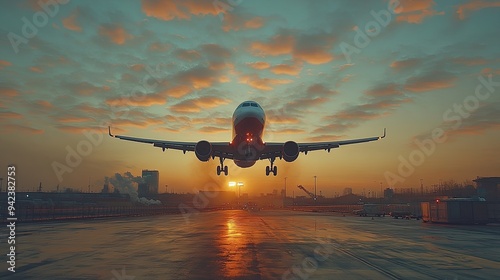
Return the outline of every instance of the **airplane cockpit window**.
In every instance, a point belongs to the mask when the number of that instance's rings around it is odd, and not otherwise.
[[[251,106],[253,107],[257,107],[259,106],[255,103],[251,103]]]
[[[247,107],[252,106],[250,104],[252,103],[243,103],[242,107]]]

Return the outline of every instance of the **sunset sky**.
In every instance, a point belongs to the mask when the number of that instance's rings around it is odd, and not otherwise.
[[[44,190],[55,190],[56,185],[87,190],[89,179],[93,191],[100,191],[105,176],[128,171],[139,176],[142,169],[158,169],[160,174],[160,191],[192,192],[215,184],[226,191],[229,180],[245,182],[242,192],[267,193],[282,187],[287,176],[288,195],[299,183],[312,190],[316,176],[319,190],[329,197],[349,186],[356,192],[380,191],[380,187],[418,187],[422,178],[425,186],[452,179],[460,182],[482,176],[500,176],[500,9],[500,2],[483,0],[449,1],[386,1],[255,1],[251,0],[185,1],[61,1],[42,7],[34,1],[3,1],[0,13],[0,164],[4,190],[8,163],[17,166],[17,183],[20,190],[30,190],[42,182]],[[268,119],[264,140],[268,142],[284,141],[309,142],[377,136],[387,127],[388,137],[380,141],[346,146],[327,152],[321,150],[302,155],[294,162],[276,161],[278,176],[265,177],[266,160],[250,168],[242,170],[229,161],[229,176],[216,177],[217,161],[200,163],[192,153],[170,150],[164,152],[149,145],[118,140],[107,136],[107,124],[111,125],[115,133],[139,137],[183,141],[231,141],[231,113],[244,100],[256,100],[265,109]],[[84,151],[80,162],[67,162],[68,154],[77,150]],[[65,171],[57,176],[54,166]]]

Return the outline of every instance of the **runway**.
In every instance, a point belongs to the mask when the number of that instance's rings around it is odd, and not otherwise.
[[[326,213],[313,213],[290,211],[271,211],[249,212],[241,210],[226,210],[222,211],[159,216],[63,222],[18,224],[16,240],[16,273],[8,272],[5,263],[0,278],[13,279],[113,279],[117,280],[162,279],[496,279],[500,273],[500,225],[479,226],[455,226],[428,224],[413,220],[396,220],[389,217],[375,219]]]

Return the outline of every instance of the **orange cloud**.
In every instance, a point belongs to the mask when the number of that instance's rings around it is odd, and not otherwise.
[[[230,100],[217,97],[210,96],[200,97],[201,98],[190,99],[183,101],[170,107],[170,111],[177,113],[197,113],[203,110],[209,109],[223,105],[229,104]]]
[[[262,42],[253,42],[250,47],[253,52],[259,55],[263,55],[265,56],[269,55],[274,56],[286,54],[290,54],[292,52],[295,41],[294,37],[289,35],[280,35],[282,34],[274,36],[268,43]]]
[[[8,124],[3,126],[4,127],[4,131],[11,132],[16,132],[32,134],[42,134],[44,131],[40,129],[36,129],[31,127],[21,125],[13,124]]]
[[[212,126],[205,126],[197,130],[200,132],[205,133],[219,133],[231,131],[227,128],[223,128]]]
[[[456,13],[457,13],[460,20],[464,20],[466,16],[466,12],[467,13],[485,8],[500,7],[500,2],[498,1],[492,1],[476,0],[472,0],[472,1],[462,4],[458,6],[457,7]]]
[[[42,107],[46,109],[49,109],[53,107],[53,105],[49,102],[44,100],[40,100],[36,102],[38,106]]]
[[[366,95],[377,97],[389,96],[400,95],[402,94],[402,92],[399,85],[392,83],[388,84],[386,84],[380,85],[376,87],[366,91],[365,92]]]
[[[224,21],[222,27],[222,28],[226,33],[232,30],[236,31],[244,29],[256,29],[261,28],[264,24],[264,19],[261,17],[256,17],[250,18],[249,15],[230,13],[226,13],[224,17]]]
[[[126,30],[122,27],[118,25],[112,24],[104,24],[106,25],[101,25],[99,28],[99,33],[101,36],[118,45],[122,45],[128,40],[132,38],[132,36],[126,32]]]
[[[445,12],[437,12],[433,7],[435,4],[433,0],[399,0],[399,4],[394,11],[398,16],[396,17],[396,21],[401,22],[406,22],[416,24],[422,22],[424,18],[436,15],[443,15]]]
[[[261,70],[266,69],[270,67],[270,64],[266,62],[255,62],[253,63],[247,63],[247,65],[255,69]]]
[[[96,86],[90,83],[86,82],[82,82],[78,83],[72,83],[68,85],[68,87],[70,91],[78,93],[80,95],[89,96],[97,92],[105,91],[109,91],[111,87],[107,86]]]
[[[176,57],[182,60],[191,61],[199,59],[202,56],[195,50],[188,50],[180,49],[175,51],[174,50],[174,55],[176,55]]]
[[[136,72],[140,72],[144,70],[145,69],[145,65],[143,64],[135,64],[130,66],[129,67],[129,68]]]
[[[72,12],[70,16],[67,17],[62,20],[62,25],[67,29],[72,31],[81,32],[82,30],[81,26],[78,24],[77,20],[78,14],[78,10],[76,10]]]
[[[201,89],[211,87],[214,82],[218,80],[217,76],[217,72],[209,68],[197,67],[181,73],[178,75],[178,79],[183,82],[190,84],[193,88],[197,89]]]
[[[38,73],[43,73],[43,70],[42,69],[38,67],[33,66],[29,68],[30,70],[30,71]]]
[[[409,79],[403,89],[413,92],[425,92],[440,89],[452,87],[454,86],[454,83],[458,78],[447,75],[442,75],[438,73],[432,73],[426,76],[418,77],[413,77]]]
[[[11,88],[6,88],[0,87],[0,96],[5,97],[14,97],[18,95],[19,95],[19,91],[15,89]]]
[[[150,44],[148,49],[151,51],[164,52],[165,52],[171,48],[170,44],[166,43],[155,42],[155,43]]]
[[[292,65],[281,64],[274,66],[269,70],[275,74],[279,74],[277,75],[283,74],[287,75],[296,76],[301,72],[302,68],[303,67],[296,65]]]
[[[0,117],[3,119],[17,119],[22,118],[22,115],[14,112],[0,112]]]
[[[311,48],[307,49],[298,50],[294,53],[294,57],[306,61],[307,63],[316,65],[330,62],[333,58],[333,55],[328,52],[328,51],[320,49],[321,48]]]
[[[99,133],[106,134],[108,133],[108,128],[106,127],[95,127],[97,126],[89,127],[71,126],[65,125],[60,125],[62,126],[57,126],[57,130],[58,129],[65,132],[77,134],[82,134],[85,132],[89,132],[91,131]],[[112,127],[113,133],[118,134],[124,133],[127,131],[118,127]]]
[[[307,88],[307,93],[309,97],[320,96],[327,96],[336,94],[337,92],[333,90],[330,90],[323,85],[321,84],[314,84]]]
[[[469,66],[483,65],[488,63],[489,62],[485,59],[481,58],[456,58],[452,60],[452,61],[457,64],[461,64]]]
[[[326,135],[325,135],[326,134],[320,135],[312,137],[307,138],[308,141],[317,142],[322,142],[322,141],[326,142],[335,141],[348,138],[347,137],[347,136]]]
[[[189,19],[194,15],[211,15],[216,16],[219,12],[211,1],[181,0],[164,1],[154,0],[142,0],[142,11],[148,16],[167,21],[175,19],[181,19],[185,20]]]
[[[254,74],[255,75],[245,75],[240,78],[240,83],[246,84],[256,89],[263,90],[272,90],[274,85],[287,84],[292,82],[292,80],[286,79],[277,79],[265,78],[261,78]]]
[[[396,61],[392,62],[390,66],[392,68],[394,68],[398,70],[408,68],[415,66],[420,63],[420,60],[415,58],[411,59],[409,59]]]
[[[0,60],[0,70],[4,68],[12,65],[12,63],[8,61],[2,60]]]
[[[176,86],[167,90],[166,91],[166,95],[171,97],[178,98],[182,97],[186,95],[191,92],[191,88],[188,86],[182,85],[178,85],[180,86]]]
[[[131,97],[122,97],[110,98],[106,100],[106,104],[110,106],[122,107],[131,106],[137,106],[144,107],[156,105],[164,105],[167,101],[166,97],[164,93],[155,93],[153,94],[149,94],[135,95]]]
[[[84,117],[67,116],[65,117],[61,117],[57,119],[58,122],[65,123],[75,123],[84,122],[88,122],[93,120],[92,118]]]

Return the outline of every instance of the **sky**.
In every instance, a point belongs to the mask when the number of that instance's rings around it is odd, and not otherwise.
[[[435,185],[448,180],[460,182],[482,176],[500,176],[500,38],[498,34],[500,2],[483,0],[445,1],[351,1],[251,1],[247,0],[185,1],[105,1],[2,1],[0,15],[0,163],[4,189],[9,164],[15,164],[18,190],[31,190],[41,182],[44,191],[56,190],[56,185],[100,192],[105,176],[128,172],[140,177],[142,168],[158,170],[160,175],[160,191],[191,192],[203,189],[228,189],[228,181],[244,182],[242,193],[269,193],[287,184],[287,195],[298,194],[297,184],[312,189],[316,180],[318,191],[330,197],[350,186],[356,192],[380,192],[381,187],[406,188]],[[231,141],[231,116],[237,105],[246,100],[255,100],[265,109],[267,118],[264,140],[270,142],[293,140],[297,142],[328,141],[377,136],[387,127],[387,137],[379,141],[345,146],[330,152],[318,151],[302,154],[293,162],[276,161],[278,176],[265,177],[265,160],[248,169],[242,169],[227,161],[230,176],[216,176],[217,161],[199,162],[194,154],[171,150],[163,151],[150,145],[119,140],[107,136],[107,126],[111,125],[115,134],[176,141]]]

